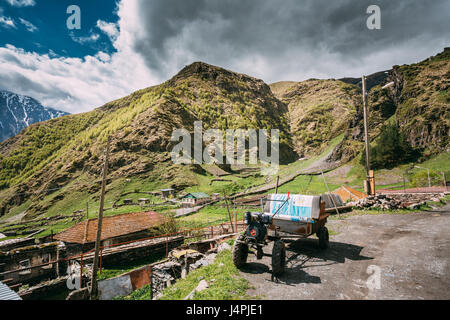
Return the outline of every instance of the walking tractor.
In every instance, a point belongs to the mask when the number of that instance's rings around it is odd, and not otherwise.
[[[267,255],[272,257],[272,276],[280,276],[285,270],[286,260],[286,251],[283,238],[305,238],[316,233],[319,239],[319,248],[326,249],[329,243],[329,234],[325,225],[329,215],[325,211],[325,203],[321,196],[278,194],[271,194],[261,200],[261,212],[247,212],[245,215],[245,223],[247,227],[244,233],[238,236],[233,247],[233,261],[236,267],[240,268],[245,265],[250,248],[255,249],[255,253],[258,260]],[[263,249],[268,243],[268,241],[274,241],[272,255],[264,254]]]

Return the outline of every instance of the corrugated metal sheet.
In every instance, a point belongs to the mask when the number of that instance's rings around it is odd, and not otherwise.
[[[7,286],[1,282],[0,283],[0,300],[22,300],[18,294],[12,290]]]

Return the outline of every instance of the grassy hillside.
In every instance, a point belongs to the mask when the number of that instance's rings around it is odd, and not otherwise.
[[[361,99],[358,95],[358,87],[354,85],[345,83],[337,80],[309,80],[301,82],[281,82],[270,85],[275,95],[289,107],[289,113],[290,129],[295,149],[300,156],[316,155],[322,151],[332,139],[345,131],[348,127],[351,120],[354,116]]]
[[[258,166],[228,167],[232,174],[218,181],[207,165],[173,165],[169,154],[175,144],[169,140],[174,129],[185,128],[192,133],[194,121],[202,120],[204,129],[217,128],[221,130],[244,128],[280,129],[280,178],[296,175],[314,164],[327,160],[340,162],[342,166],[326,174],[331,189],[345,183],[361,190],[364,173],[358,157],[363,149],[363,137],[361,91],[356,80],[309,80],[301,82],[280,82],[268,86],[261,80],[198,62],[186,67],[165,83],[138,91],[87,113],[67,116],[30,126],[18,135],[0,144],[0,224],[23,223],[32,219],[60,215],[68,216],[89,208],[90,218],[98,214],[100,182],[106,139],[111,136],[111,153],[105,206],[109,215],[143,210],[139,205],[113,208],[114,203],[122,204],[124,198],[150,198],[157,205],[151,208],[163,213],[173,210],[160,200],[145,193],[163,188],[172,187],[185,192],[199,191],[232,194],[257,188],[275,182],[276,177],[261,176]],[[428,166],[438,175],[440,171],[448,172],[449,98],[449,49],[443,53],[414,65],[395,66],[388,76],[375,76],[369,94],[369,129],[372,146],[377,144],[381,128],[387,122],[397,123],[411,145],[421,151],[421,166]],[[321,178],[300,175],[279,188],[283,192],[321,193],[327,191]],[[398,187],[403,186],[403,175],[414,163],[405,163],[395,168],[376,170],[377,186]],[[77,222],[74,217],[47,223],[43,235],[62,230]],[[406,173],[406,179],[409,186],[421,180],[421,173],[414,169]],[[226,209],[220,206],[214,209],[221,219]],[[38,226],[33,223],[23,226],[25,230],[35,230]],[[383,84],[393,81],[395,86],[382,90]],[[307,159],[295,161],[304,155]]]
[[[263,81],[202,63],[194,63],[163,84],[138,91],[129,96],[109,103],[91,112],[65,117],[31,126],[15,137],[1,144],[0,173],[0,216],[9,216],[19,208],[25,212],[27,220],[41,214],[54,214],[82,209],[89,201],[98,201],[105,142],[108,136],[112,137],[108,192],[112,201],[123,191],[130,180],[137,181],[148,192],[163,187],[182,189],[202,183],[201,176],[207,175],[199,165],[174,165],[169,157],[174,143],[170,141],[173,130],[183,127],[192,133],[194,121],[202,120],[204,129],[213,128],[224,129],[247,128],[280,129],[280,160],[287,162],[297,158],[291,147],[286,106],[275,98],[270,89]]]

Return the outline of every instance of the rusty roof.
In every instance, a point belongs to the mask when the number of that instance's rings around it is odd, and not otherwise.
[[[148,212],[142,212],[118,215],[109,217],[104,217],[102,223],[102,231],[101,240],[105,240],[141,231],[143,231],[161,224],[166,219],[162,215],[152,211]],[[54,238],[61,241],[72,243],[81,243],[79,244],[94,242],[96,241],[98,219],[90,219],[77,224],[70,228],[55,235]]]

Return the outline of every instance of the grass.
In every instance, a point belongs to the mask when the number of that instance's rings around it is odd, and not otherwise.
[[[196,270],[189,273],[187,277],[176,282],[175,285],[165,289],[160,299],[163,300],[179,300],[184,299],[198,284],[202,279],[209,283],[209,288],[200,292],[196,292],[193,296],[193,300],[228,300],[245,299],[249,298],[246,293],[250,286],[248,281],[239,275],[239,270],[233,265],[231,250],[225,250],[218,254],[213,264]]]
[[[224,202],[220,202],[213,205],[208,206],[189,216],[181,217],[177,219],[177,223],[178,227],[188,229],[205,227],[222,223],[229,222],[229,218],[227,209]],[[232,216],[234,223],[234,213],[237,212],[237,218],[238,222],[243,220],[244,213],[247,211],[252,211],[259,210],[259,207],[239,207],[235,210],[230,203],[230,212]]]

